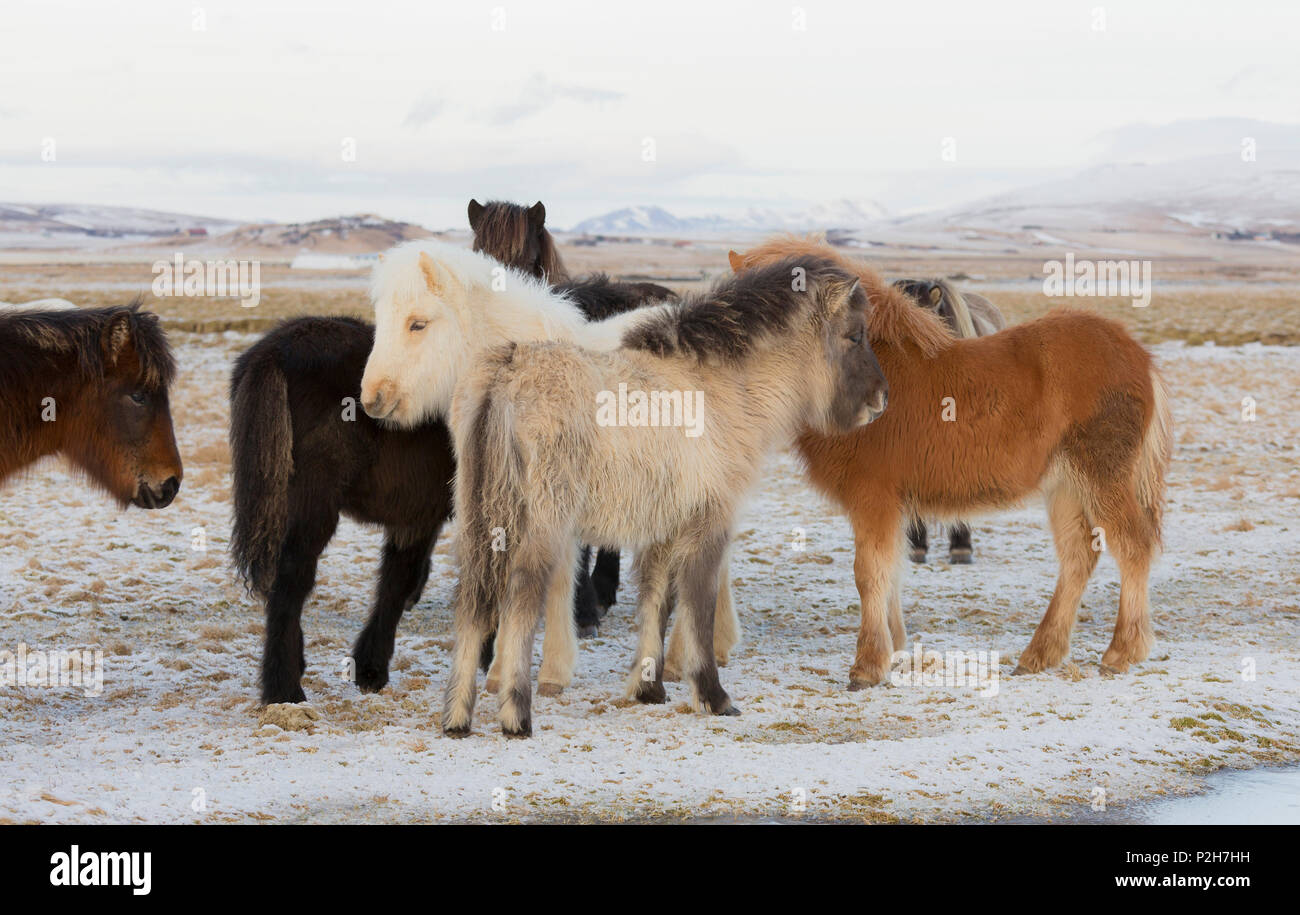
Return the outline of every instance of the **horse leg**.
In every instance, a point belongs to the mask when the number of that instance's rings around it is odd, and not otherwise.
[[[741,635],[741,627],[733,600],[729,570],[729,557],[724,555],[719,571],[713,640],[713,651],[716,664],[720,667],[726,667],[731,653],[740,641]]]
[[[476,677],[478,664],[488,646],[488,640],[494,631],[495,605],[477,607],[470,588],[463,587],[463,582],[457,585],[454,603],[454,619],[455,641],[450,672],[444,695],[444,706],[441,724],[444,734],[451,737],[464,737],[470,732],[476,695]]]
[[[693,703],[697,710],[717,715],[738,715],[739,711],[732,703],[720,681],[714,653],[715,621],[721,565],[726,553],[728,538],[725,531],[715,531],[692,544],[678,571],[678,591],[682,606],[679,625],[686,628],[683,674],[692,684]]]
[[[546,615],[543,645],[543,657],[538,677],[538,690],[540,695],[550,697],[558,696],[572,682],[578,648],[574,617],[570,611],[574,582],[569,575],[553,576],[547,587],[545,611]],[[566,567],[572,570],[575,555],[578,551],[575,544],[570,544],[567,549],[559,551]]]
[[[901,570],[896,570],[894,577],[893,586],[890,590],[888,602],[888,622],[893,648],[895,652],[902,650],[906,645],[907,639],[905,625],[903,619],[901,605]]]
[[[928,537],[926,525],[918,515],[912,515],[907,530],[907,537],[909,544],[909,558],[916,563],[925,563],[928,550]]]
[[[890,595],[895,583],[899,548],[899,516],[877,510],[874,514],[858,513],[852,519],[855,532],[855,581],[860,595],[861,615],[855,658],[850,674],[849,689],[854,690],[879,684],[884,680],[891,665],[895,637],[887,621]]]
[[[389,665],[394,649],[396,630],[402,614],[417,602],[429,575],[431,549],[438,533],[435,529],[431,534],[418,536],[410,545],[398,547],[391,532],[386,536],[374,606],[367,622],[356,642],[352,653],[357,687],[363,692],[378,692],[388,683]]]
[[[725,560],[720,568],[717,603],[715,610],[715,627],[713,643],[715,662],[720,667],[725,667],[732,652],[741,639],[741,627],[734,604],[729,573],[729,564]],[[679,622],[673,624],[664,666],[664,679],[673,682],[681,680],[682,662],[685,650],[685,627]],[[671,616],[676,598],[670,597],[664,620]]]
[[[669,592],[670,549],[668,544],[655,544],[638,552],[634,566],[638,581],[638,649],[626,683],[626,695],[643,703],[662,703],[666,701],[666,692],[663,685],[665,676],[664,649],[664,634],[672,598]]]
[[[1079,603],[1098,560],[1098,552],[1092,549],[1091,529],[1084,506],[1076,493],[1065,483],[1047,491],[1047,505],[1059,566],[1058,580],[1051,602],[1030,643],[1021,656],[1015,674],[1035,673],[1057,665],[1066,657]]]
[[[573,546],[569,545],[558,554],[549,547],[555,538],[536,536],[517,546],[517,555],[512,562],[501,613],[497,642],[501,679],[498,695],[498,717],[506,737],[531,737],[531,707],[532,695],[531,670],[532,648],[537,625],[543,613],[551,614],[551,599],[558,590],[564,592],[563,611],[557,621],[569,634],[569,641],[573,640],[572,617],[569,611],[568,589],[574,556]],[[549,630],[554,617],[547,620]],[[544,644],[544,658],[549,660]]]
[[[1108,526],[1103,519],[1102,525],[1109,537],[1109,548],[1115,557],[1120,573],[1120,594],[1118,618],[1111,642],[1100,661],[1104,672],[1125,673],[1130,665],[1147,659],[1154,639],[1149,607],[1148,583],[1150,566],[1155,555],[1155,539],[1148,523],[1142,518],[1135,500],[1130,496],[1124,500],[1123,519]]]
[[[594,570],[590,579],[594,587],[599,614],[602,618],[616,602],[619,583],[619,574],[620,556],[618,551],[601,548],[597,552]]]
[[[294,703],[307,701],[301,686],[301,678],[305,667],[304,640],[301,628],[301,613],[306,599],[314,586],[318,557],[330,540],[337,524],[337,513],[331,518],[323,512],[317,516],[298,519],[292,523],[281,546],[275,579],[266,604],[266,627],[261,674],[261,698],[264,705],[287,702]]]
[[[579,638],[589,638],[598,635],[598,626],[603,614],[600,610],[594,576],[590,571],[591,547],[584,545],[580,551],[574,581],[574,596],[573,613],[578,632]]]
[[[964,522],[956,521],[949,526],[949,562],[953,564],[970,564],[973,560],[973,552],[970,529]]]

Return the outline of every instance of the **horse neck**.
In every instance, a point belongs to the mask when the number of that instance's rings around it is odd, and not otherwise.
[[[738,364],[718,365],[713,376],[715,384],[728,386],[742,398],[747,435],[758,449],[766,451],[782,440],[791,440],[799,429],[807,425],[812,406],[805,382],[809,374],[807,368],[810,357],[803,346],[797,344],[786,347],[774,346],[758,354],[751,354]],[[706,388],[705,399],[706,411],[709,395]],[[814,358],[822,359],[819,352]]]
[[[484,287],[478,287],[473,295],[475,300],[470,319],[476,326],[470,328],[472,337],[478,339],[482,349],[508,342],[529,342],[549,340],[577,340],[586,322],[579,310],[565,299],[551,294],[540,287],[526,286],[503,292],[496,292]]]
[[[39,361],[44,365],[53,364],[53,368],[35,371],[21,356],[33,354],[31,343],[9,339],[0,329],[0,348],[18,357],[7,366],[18,371],[5,372],[5,381],[0,387],[0,411],[5,417],[7,432],[0,440],[0,480],[41,458],[60,451],[75,415],[82,382],[73,357],[63,354],[47,354],[53,358]],[[47,403],[46,398],[52,398],[56,417],[48,421],[43,418]]]

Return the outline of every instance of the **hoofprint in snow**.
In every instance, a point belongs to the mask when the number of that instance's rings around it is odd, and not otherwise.
[[[381,544],[379,533],[345,521],[325,555],[306,614],[308,707],[256,706],[262,610],[231,577],[225,552],[229,527],[226,385],[232,358],[252,337],[178,338],[181,371],[173,407],[187,475],[176,503],[162,512],[120,511],[48,462],[0,492],[0,650],[102,649],[105,690],[1,685],[0,822],[396,821],[760,817],[894,821],[1089,815],[1097,804],[1117,814],[1137,799],[1195,790],[1206,771],[1300,759],[1299,474],[1292,407],[1300,396],[1300,348],[1160,346],[1173,396],[1177,446],[1171,477],[1166,549],[1151,582],[1158,643],[1152,658],[1127,675],[1105,679],[1096,666],[1114,625],[1119,590],[1114,563],[1104,558],[1083,602],[1070,664],[1039,676],[1009,676],[1049,598],[1057,568],[1041,505],[1030,504],[975,524],[976,565],[950,568],[939,545],[928,564],[905,572],[904,607],[910,638],[931,651],[999,652],[996,696],[977,686],[905,685],[849,693],[845,688],[858,624],[850,526],[805,486],[790,454],[777,455],[740,524],[731,570],[747,638],[722,675],[743,716],[724,720],[690,713],[684,684],[669,684],[670,704],[644,708],[621,699],[635,638],[628,585],[597,639],[583,642],[576,683],[558,699],[536,699],[534,739],[507,742],[493,719],[495,698],[483,694],[471,738],[443,739],[437,724],[451,641],[449,606],[455,574],[445,533],[424,598],[401,622],[391,686],[367,697],[343,678],[346,655],[368,609]],[[1255,420],[1242,419],[1246,397],[1254,398]]]

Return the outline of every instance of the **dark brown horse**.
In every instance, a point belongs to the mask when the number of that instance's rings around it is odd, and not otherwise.
[[[4,417],[0,441],[0,482],[46,455],[60,454],[121,503],[150,509],[168,506],[177,494],[183,473],[171,421],[168,392],[176,367],[166,339],[155,314],[139,310],[139,302],[123,307],[48,310],[32,309],[0,310],[0,412]]]
[[[387,685],[397,626],[403,613],[419,599],[430,571],[429,554],[450,512],[454,459],[445,425],[439,419],[407,431],[377,424],[359,406],[360,385],[375,333],[370,324],[348,318],[304,317],[283,322],[238,358],[230,382],[234,520],[231,548],[235,564],[252,591],[265,599],[267,625],[261,676],[262,702],[305,702],[301,679],[305,665],[301,619],[303,606],[314,585],[318,558],[335,533],[340,513],[360,522],[384,526],[386,536],[374,604],[352,652],[353,676],[362,692],[375,692]],[[563,286],[588,317],[595,318],[637,307],[643,301],[625,285],[599,278]],[[580,629],[593,632],[599,619],[596,594],[585,564],[578,569],[574,612]]]
[[[529,207],[504,201],[490,201],[485,205],[472,198],[468,206],[468,218],[474,234],[473,249],[487,254],[508,266],[549,282],[557,289],[573,294],[577,285],[583,287],[581,307],[591,320],[599,320],[648,302],[676,300],[677,296],[668,288],[650,282],[618,283],[599,273],[591,275],[578,284],[572,282],[552,236],[545,226],[546,210],[541,200]],[[579,611],[577,622],[580,636],[595,636],[599,620],[617,600],[620,558],[617,550],[598,549],[594,569],[590,574],[597,610],[595,618],[587,618]],[[579,553],[579,609],[582,605],[582,576],[591,564],[591,548],[585,545]]]

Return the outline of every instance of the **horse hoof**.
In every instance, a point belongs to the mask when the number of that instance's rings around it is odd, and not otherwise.
[[[515,728],[507,728],[503,726],[503,735],[508,739],[526,739],[532,737],[531,723],[527,723]]]
[[[949,559],[950,564],[973,564],[973,551],[968,548],[957,548],[950,550]]]
[[[271,691],[263,691],[262,698],[262,705],[266,706],[278,704],[297,704],[307,702],[306,694],[299,685],[293,688]]]
[[[734,717],[740,716],[741,714],[740,710],[733,704],[729,703],[725,708],[714,713],[716,715]]]
[[[578,633],[579,638],[593,638],[598,636],[598,626],[596,625],[579,626]]]
[[[1116,676],[1122,675],[1126,673],[1126,669],[1122,669],[1103,662],[1099,664],[1100,672],[1103,677],[1110,678]]]
[[[370,670],[366,671],[358,670],[356,677],[356,685],[362,693],[377,693],[387,685],[389,679],[387,670],[381,671]]]
[[[876,683],[864,680],[855,679],[851,679],[848,686],[849,691],[858,691],[870,688],[876,685]]]
[[[926,563],[927,551],[923,549],[914,547],[909,550],[909,559],[915,563],[921,564]]]
[[[538,689],[538,695],[544,697],[552,698],[560,696],[564,690],[564,686],[559,683],[548,681],[539,682]]]
[[[469,725],[458,727],[443,727],[443,735],[448,738],[459,739],[467,737],[471,732]]]
[[[1016,676],[1031,675],[1036,672],[1021,664],[1020,664],[1012,671],[1012,676]]]
[[[666,691],[662,683],[644,682],[637,687],[634,697],[640,704],[664,704],[667,700]]]

